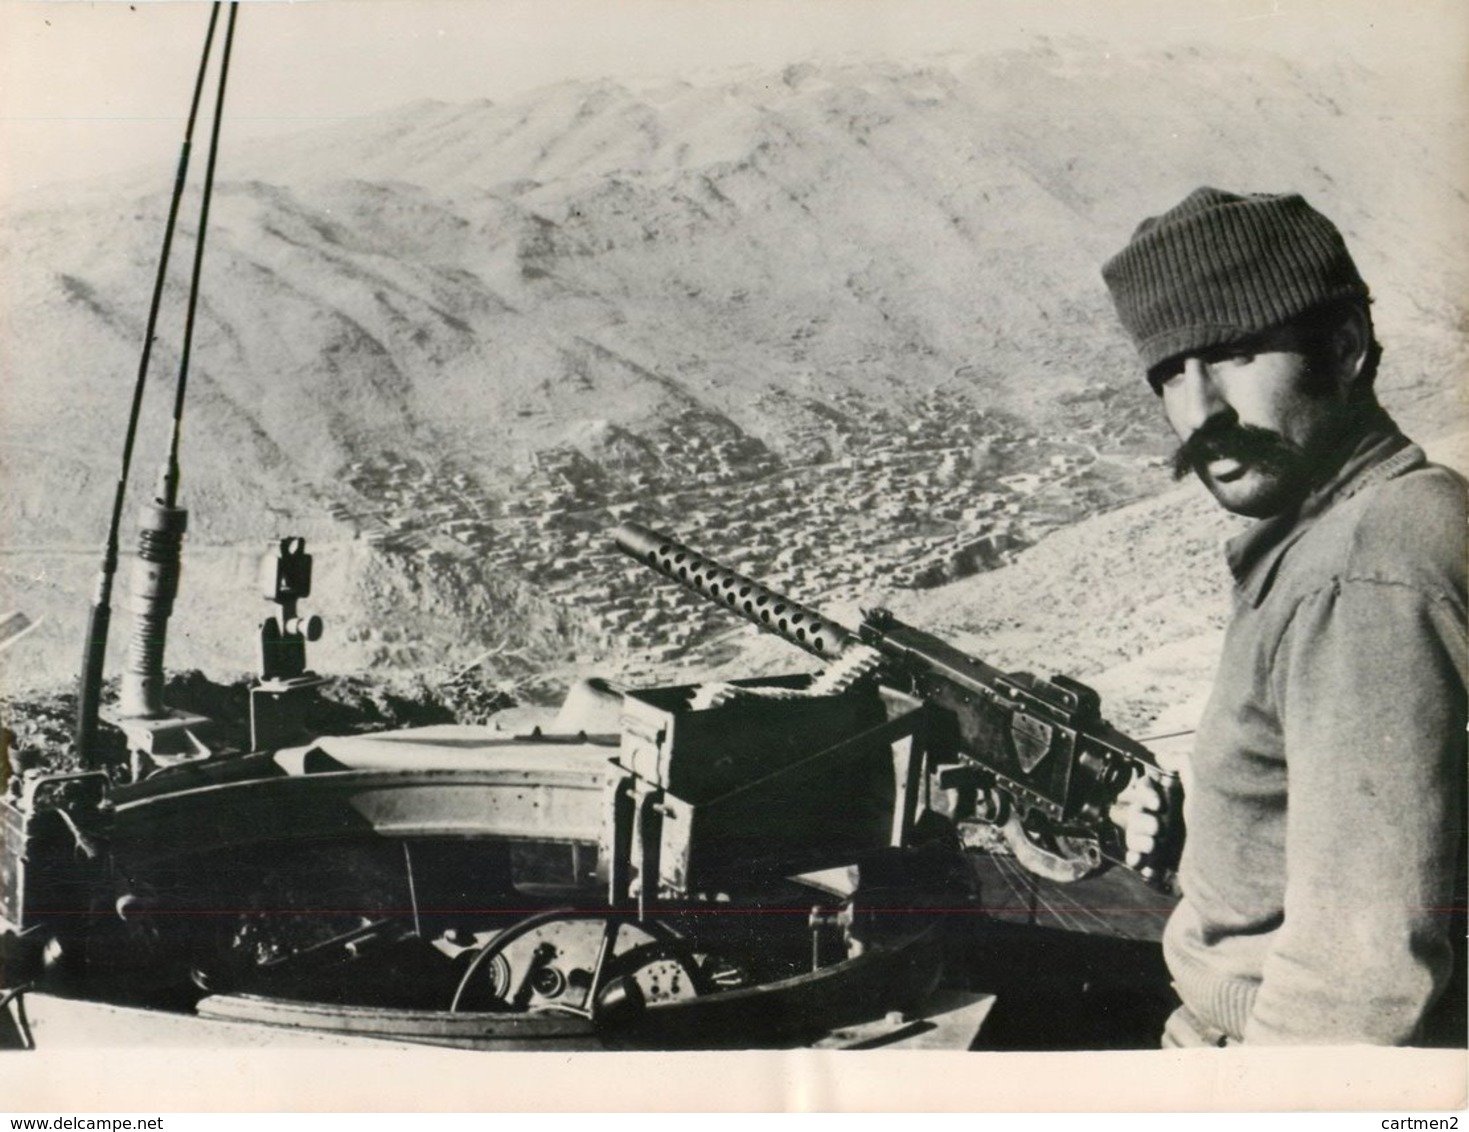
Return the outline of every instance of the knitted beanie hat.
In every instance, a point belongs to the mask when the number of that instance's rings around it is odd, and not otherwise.
[[[1335,300],[1369,296],[1337,228],[1296,194],[1236,194],[1206,187],[1197,189],[1173,209],[1140,223],[1127,246],[1104,265],[1102,272],[1119,317],[1148,369],[1179,354],[1237,341],[1285,323],[1313,307]]]

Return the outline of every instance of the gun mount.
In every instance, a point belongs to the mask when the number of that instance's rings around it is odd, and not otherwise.
[[[1062,675],[1046,681],[1028,673],[1006,673],[880,610],[869,611],[855,633],[808,607],[714,561],[670,537],[629,522],[610,532],[619,549],[686,587],[829,663],[836,681],[872,678],[923,703],[926,713],[923,735],[929,761],[930,787],[938,805],[976,847],[992,848],[997,833],[1026,868],[1057,881],[1080,879],[1125,862],[1125,846],[1109,811],[1123,789],[1141,775],[1154,781],[1162,798],[1179,798],[1177,776],[1160,768],[1151,752],[1104,721],[1096,691]],[[1170,885],[1182,832],[1175,804],[1159,850],[1137,871],[1157,887]]]
[[[320,631],[295,613],[311,582],[303,540],[282,539],[265,562],[265,596],[283,609],[262,626],[263,678],[251,689],[252,749],[157,766],[122,784],[102,771],[54,775],[26,762],[0,801],[1,1046],[67,1042],[102,1018],[181,1041],[227,1040],[241,1025],[347,1043],[368,1039],[485,1049],[745,1047],[829,1040],[854,1025],[862,1043],[908,1032],[942,975],[942,915],[966,899],[948,875],[949,853],[915,837],[916,793],[895,786],[894,764],[912,767],[917,701],[865,685],[826,690],[804,677],[734,687],[751,693],[706,703],[691,685],[640,689],[621,696],[616,734],[506,734],[484,727],[447,725],[357,736],[302,736],[320,680],[305,668],[304,642]],[[947,1006],[949,1043],[971,1041],[990,999],[972,993]]]
[[[349,1044],[382,1040],[475,1048],[685,1048],[907,1042],[967,1047],[997,1000],[1027,1003],[1038,985],[1018,958],[1034,946],[1003,931],[1008,910],[984,899],[958,848],[1012,851],[1030,871],[1068,881],[1099,873],[1120,851],[1104,815],[1128,776],[1159,773],[1144,752],[1101,722],[1096,698],[1079,685],[1002,673],[882,614],[869,614],[855,633],[644,528],[622,528],[621,542],[701,585],[830,662],[821,674],[599,692],[602,711],[564,709],[550,733],[511,734],[452,724],[357,736],[305,734],[318,678],[305,667],[304,642],[318,631],[294,606],[309,593],[309,558],[300,539],[279,540],[266,564],[266,597],[282,609],[256,636],[266,651],[250,749],[158,766],[125,784],[105,774],[52,775],[20,758],[0,807],[4,995],[0,995],[0,1043],[48,1045],[107,1020],[138,1034],[208,1044],[240,1029]],[[1004,952],[976,977],[945,974],[960,923]]]

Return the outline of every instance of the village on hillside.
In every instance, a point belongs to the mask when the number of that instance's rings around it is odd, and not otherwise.
[[[653,443],[657,466],[616,476],[572,446],[535,453],[533,470],[503,495],[490,495],[461,467],[390,452],[352,463],[344,479],[354,498],[331,504],[332,515],[384,554],[434,559],[478,556],[482,565],[522,578],[576,615],[582,641],[599,656],[615,654],[654,663],[670,660],[738,625],[725,611],[659,579],[615,548],[606,531],[628,519],[660,530],[720,563],[802,602],[820,607],[868,603],[897,588],[927,588],[999,566],[1054,528],[1119,502],[1118,480],[1132,497],[1147,493],[1138,465],[1157,467],[1161,460],[1100,451],[1095,434],[1039,437],[953,393],[929,393],[903,419],[853,404],[837,433],[811,437],[811,449],[826,457],[807,464],[784,463],[761,445],[693,417],[667,426]]]

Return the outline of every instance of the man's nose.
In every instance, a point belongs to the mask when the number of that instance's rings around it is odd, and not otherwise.
[[[1181,436],[1190,436],[1215,418],[1229,412],[1230,408],[1219,387],[1210,365],[1204,359],[1190,357],[1184,359],[1181,375],[1167,390],[1174,395],[1167,398],[1170,417],[1175,428]]]

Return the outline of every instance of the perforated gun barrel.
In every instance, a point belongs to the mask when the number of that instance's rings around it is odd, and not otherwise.
[[[619,549],[707,599],[721,604],[756,624],[819,657],[830,660],[861,644],[855,634],[811,609],[701,555],[672,538],[631,521],[613,529],[610,533]]]

